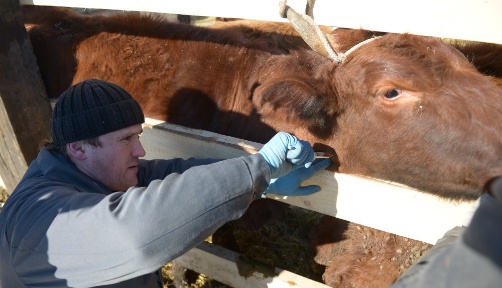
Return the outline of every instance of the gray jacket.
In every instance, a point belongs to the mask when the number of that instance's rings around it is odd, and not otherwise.
[[[162,287],[158,271],[163,265],[181,255],[205,239],[226,222],[240,217],[254,199],[260,197],[270,181],[270,169],[260,154],[217,162],[212,160],[183,159],[142,161],[138,172],[139,184],[123,192],[111,192],[103,185],[84,174],[62,156],[43,149],[31,164],[25,175],[6,203],[0,215],[0,288],[29,287],[89,287],[103,285],[110,287]]]
[[[447,232],[443,238],[400,277],[391,288],[403,288],[407,287],[414,288],[446,287],[457,288],[502,288],[502,191],[495,191],[494,199],[485,194],[468,227],[457,227]]]

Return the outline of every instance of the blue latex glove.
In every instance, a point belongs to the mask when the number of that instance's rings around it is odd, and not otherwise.
[[[287,174],[291,171],[302,166],[309,167],[314,159],[314,152],[309,142],[300,140],[296,137],[290,134],[283,132],[278,132],[269,142],[265,144],[259,152],[265,159],[271,170],[271,178],[278,178]]]
[[[301,186],[302,182],[310,178],[317,172],[326,169],[331,163],[331,159],[321,159],[316,161],[308,168],[302,167],[294,170],[288,174],[280,178],[274,179],[271,180],[271,183],[267,189],[263,194],[272,194],[286,196],[303,196],[312,194],[320,191],[321,187],[317,185]]]

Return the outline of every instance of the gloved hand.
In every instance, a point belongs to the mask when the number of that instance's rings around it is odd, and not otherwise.
[[[331,159],[321,159],[316,161],[308,168],[303,167],[294,170],[288,174],[280,178],[272,179],[270,184],[264,194],[272,194],[286,196],[303,196],[312,194],[320,191],[321,187],[317,185],[301,186],[302,182],[310,178],[317,172],[326,169],[331,163]]]
[[[271,178],[278,178],[287,174],[294,169],[302,166],[309,167],[314,159],[314,152],[309,142],[300,140],[296,137],[290,134],[283,132],[278,132],[269,142],[265,144],[259,152],[265,159],[271,170]]]

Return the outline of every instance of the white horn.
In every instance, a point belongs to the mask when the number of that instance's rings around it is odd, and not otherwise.
[[[325,35],[317,25],[312,18],[307,15],[298,13],[286,4],[286,0],[281,0],[279,4],[281,17],[288,19],[291,24],[309,46],[315,51],[326,57],[327,57],[338,63],[342,63],[346,56],[342,53],[336,53],[329,43]]]

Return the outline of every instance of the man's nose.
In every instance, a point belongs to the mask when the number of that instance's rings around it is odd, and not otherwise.
[[[143,147],[140,140],[138,139],[133,150],[133,156],[142,157],[144,157],[146,154],[146,152]]]

